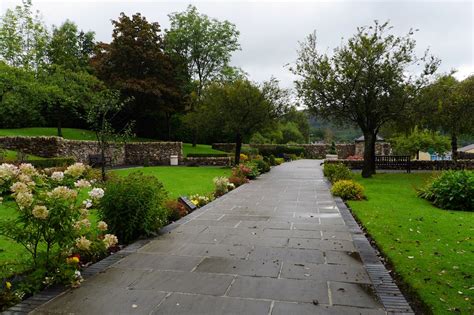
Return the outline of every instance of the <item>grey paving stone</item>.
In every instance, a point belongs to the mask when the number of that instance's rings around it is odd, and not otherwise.
[[[191,226],[219,226],[234,227],[239,221],[240,220],[234,221],[224,221],[210,220],[206,220],[194,219],[185,224]]]
[[[145,270],[141,270],[125,269],[112,267],[105,270],[86,280],[82,284],[82,286],[92,287],[93,286],[104,286],[116,288],[123,288],[127,287],[131,285],[143,276],[149,275],[150,271]]]
[[[167,292],[174,292],[191,293],[211,295],[220,296],[224,294],[232,281],[233,277],[226,275],[219,275],[206,273],[192,272],[164,271],[153,271],[132,285],[133,289],[164,291]]]
[[[276,302],[272,310],[272,315],[316,315],[314,314],[323,315],[383,315],[386,313],[382,310],[367,309],[354,307],[330,306],[317,305],[305,303],[294,303]]]
[[[356,265],[363,265],[359,253],[356,251],[350,251],[346,252],[340,251],[325,251],[326,262],[329,264],[335,264]]]
[[[348,265],[339,265],[317,264],[305,263],[307,264],[286,264],[284,262],[280,276],[283,278],[301,279],[323,281],[335,281],[359,283],[363,283],[370,284],[371,282],[365,270],[362,266]]]
[[[329,304],[329,302],[327,282],[320,282],[303,280],[281,279],[250,277],[237,277],[235,281],[231,286],[230,290],[228,293],[229,296],[246,298],[265,299],[284,301],[307,302],[311,304],[313,300],[317,300],[321,303]]]
[[[250,246],[225,245],[219,244],[214,245],[196,244],[186,244],[180,249],[179,254],[189,256],[198,256],[205,257],[203,256],[214,257],[226,257],[239,259],[243,259],[247,257],[251,250]]]
[[[333,304],[338,305],[354,306],[372,308],[382,308],[382,306],[377,299],[373,288],[371,285],[363,284],[357,284],[337,282],[332,282],[332,280],[329,284]]]
[[[336,225],[318,224],[298,223],[294,223],[293,225],[293,229],[298,230],[320,231],[324,231],[343,232],[348,232],[348,230],[347,226],[343,225]]]
[[[149,314],[165,297],[167,293],[150,290],[135,290],[120,288],[112,289],[105,287],[93,286],[95,287],[82,287],[70,291],[39,308],[31,314],[61,313],[64,314]]]
[[[323,264],[325,260],[323,252],[319,250],[311,250],[297,249],[283,248],[256,246],[250,253],[248,257],[249,260],[268,260],[272,261],[276,260],[297,263],[316,263]]]
[[[253,260],[242,260],[219,257],[210,257],[205,259],[196,267],[196,272],[216,273],[223,274],[242,275],[264,277],[277,277],[280,270],[280,261],[269,261],[263,260],[259,261]]]
[[[352,241],[352,237],[350,233],[348,232],[342,232],[326,231],[322,231],[322,239],[326,240],[327,239],[345,240]]]
[[[180,247],[181,247],[187,243],[183,240],[164,240],[157,239],[152,241],[138,250],[138,252],[159,253],[165,253],[170,254],[178,251]]]
[[[254,314],[267,314],[270,308],[271,302],[267,301],[243,300],[235,298],[225,297],[216,297],[201,295],[189,295],[177,293],[173,293],[171,296],[167,297],[164,301],[152,314],[178,314],[212,315],[218,315],[227,314],[231,315]]]
[[[242,235],[229,235],[221,242],[222,244],[233,245],[251,246],[256,245],[264,246],[281,247],[286,247],[288,244],[288,238],[280,237],[262,237],[258,235],[251,235],[246,236]]]
[[[329,240],[308,239],[302,238],[290,238],[288,246],[292,248],[309,249],[315,249],[341,251],[352,251],[356,249],[351,241],[346,241],[333,239]]]
[[[169,255],[151,254],[141,253],[136,253],[136,254],[128,256],[116,263],[114,267],[135,269],[156,270],[167,270],[190,271],[202,260],[202,257],[175,256]]]

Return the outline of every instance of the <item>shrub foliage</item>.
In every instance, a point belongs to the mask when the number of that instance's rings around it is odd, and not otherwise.
[[[365,198],[364,194],[364,190],[363,186],[357,183],[352,180],[340,180],[336,181],[331,189],[331,191],[334,196],[338,196],[346,200],[360,200]]]
[[[147,176],[140,172],[135,172],[123,178],[117,178],[107,183],[106,189],[107,193],[101,201],[101,208],[100,215],[109,225],[109,230],[117,235],[123,243],[129,243],[142,236],[148,236],[155,232],[167,222],[168,215],[168,211],[164,205],[167,194],[161,182],[155,176]]]
[[[349,180],[353,178],[353,175],[351,171],[348,167],[344,165],[339,163],[337,164],[333,164],[325,163],[324,165],[323,172],[324,176],[332,183],[334,184],[336,182],[340,180]]]
[[[419,196],[432,202],[434,205],[443,209],[457,210],[474,211],[474,171],[462,171],[448,171],[442,172],[440,176],[439,176],[418,192]]]

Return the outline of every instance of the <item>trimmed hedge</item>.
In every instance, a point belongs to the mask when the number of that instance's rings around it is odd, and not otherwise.
[[[299,156],[304,155],[305,151],[304,147],[293,146],[279,145],[275,145],[277,146],[260,147],[259,150],[260,154],[264,156],[268,156],[273,155],[276,157],[283,157],[284,154],[293,154]]]
[[[186,156],[189,157],[227,157],[230,155],[226,153],[190,153]]]
[[[67,166],[71,165],[75,163],[75,159],[71,157],[68,157],[64,158],[60,157],[61,158],[50,158],[39,160],[27,160],[22,162],[25,163],[29,163],[33,165],[34,167],[39,168],[43,168],[60,167]]]

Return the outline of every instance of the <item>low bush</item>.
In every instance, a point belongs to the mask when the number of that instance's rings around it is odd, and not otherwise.
[[[164,207],[164,203],[167,198],[167,194],[161,182],[154,176],[147,176],[140,172],[130,173],[127,177],[113,179],[107,182],[106,187],[107,193],[101,201],[100,217],[109,223],[109,229],[112,233],[116,234],[123,243],[129,243],[142,236],[148,236],[153,234],[160,228],[167,223],[168,213],[167,209]]]
[[[63,167],[71,165],[75,163],[75,159],[71,157],[67,157],[63,158],[50,158],[41,160],[37,160],[25,161],[25,163],[28,163],[33,165],[34,167],[39,168],[40,168]]]
[[[255,156],[259,154],[259,150],[256,148],[245,145],[241,147],[241,153],[246,155],[250,157],[251,156]],[[234,151],[235,153],[235,150]]]
[[[236,176],[232,176],[228,178],[229,182],[229,183],[235,185],[233,186],[238,187],[244,184],[249,182],[249,180],[245,177]]]
[[[243,166],[249,169],[248,173],[247,171],[246,173],[246,177],[249,179],[255,179],[260,173],[257,165],[254,161],[250,161],[240,165],[245,165]]]
[[[227,157],[230,155],[227,153],[189,153],[188,152],[187,157]]]
[[[230,185],[228,178],[224,177],[215,177],[213,180],[213,182],[215,186],[215,190],[214,195],[215,197],[219,197],[225,194],[229,191],[229,183]]]
[[[431,202],[436,206],[443,209],[457,210],[474,211],[474,172],[462,170],[463,171],[446,171],[442,173],[418,192],[419,196]]]
[[[357,183],[352,180],[340,180],[335,182],[331,189],[331,193],[335,196],[338,196],[345,200],[360,200],[365,199],[363,186]]]
[[[195,195],[191,195],[189,198],[191,202],[199,208],[204,206],[214,200],[213,196],[209,196],[196,194]]]
[[[340,180],[348,180],[353,178],[353,174],[349,168],[343,164],[339,163],[335,164],[329,163],[325,163],[324,165],[323,172],[324,176],[332,183],[334,183]]]
[[[282,165],[280,164],[284,163],[284,159],[282,158],[275,158],[275,164],[278,165]]]
[[[176,200],[169,200],[165,202],[165,207],[167,208],[169,216],[168,215],[168,220],[171,221],[176,221],[185,216],[189,213],[185,205],[180,202]]]
[[[257,159],[252,161],[257,167],[257,169],[259,172],[260,173],[264,173],[269,172],[271,168],[269,163],[265,161],[260,159]]]
[[[247,162],[249,160],[249,156],[245,154],[241,153],[240,156],[240,162],[243,163]]]

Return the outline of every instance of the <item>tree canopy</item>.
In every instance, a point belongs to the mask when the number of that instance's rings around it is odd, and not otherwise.
[[[410,31],[406,36],[396,36],[390,33],[391,27],[386,23],[381,24],[376,21],[373,26],[359,27],[355,35],[350,38],[339,47],[335,49],[332,55],[321,53],[317,48],[316,35],[312,34],[301,44],[296,65],[292,70],[299,78],[296,82],[296,88],[299,96],[307,107],[320,116],[343,123],[354,123],[358,125],[365,137],[364,165],[361,175],[368,177],[375,173],[375,146],[376,136],[382,126],[388,122],[396,119],[414,97],[416,92],[422,87],[428,83],[427,78],[437,70],[438,60],[426,54],[419,59],[414,52],[415,47],[414,32]],[[420,76],[407,75],[409,68],[417,63],[423,63],[423,70]]]

